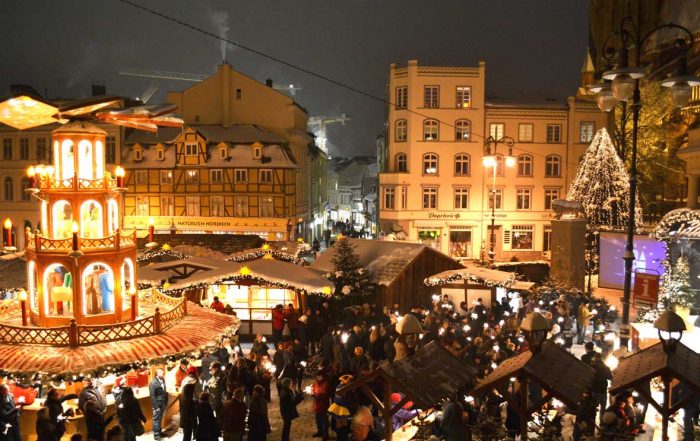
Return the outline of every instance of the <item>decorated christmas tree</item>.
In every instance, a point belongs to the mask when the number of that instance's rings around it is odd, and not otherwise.
[[[363,268],[359,260],[359,258],[348,238],[344,236],[339,236],[335,246],[335,254],[332,260],[334,267],[334,273],[328,278],[335,283],[335,295],[365,294],[372,289],[368,271]]]
[[[606,130],[602,128],[596,134],[579,166],[576,177],[569,190],[567,199],[579,201],[583,206],[588,222],[589,227],[593,230],[621,230],[627,227],[629,218],[629,176],[622,161],[618,156],[611,140]],[[637,230],[641,225],[642,217],[641,207],[637,196],[635,207],[635,226]]]
[[[684,308],[692,307],[694,300],[694,294],[691,288],[690,279],[690,273],[688,259],[681,255],[672,266],[668,265],[666,273],[661,277],[659,301],[667,308],[674,306],[678,306]]]

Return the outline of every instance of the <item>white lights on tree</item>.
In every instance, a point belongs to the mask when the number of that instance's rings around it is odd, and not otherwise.
[[[628,211],[629,203],[629,176],[622,161],[618,156],[606,129],[600,129],[587,150],[583,160],[579,166],[576,177],[569,190],[567,199],[579,201],[583,206],[588,223],[591,227],[602,230],[613,230],[622,229],[627,226],[629,217]],[[641,226],[642,214],[638,196],[635,205],[635,226],[637,230]]]

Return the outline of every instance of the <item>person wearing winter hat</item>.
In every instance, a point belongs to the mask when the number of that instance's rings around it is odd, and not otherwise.
[[[328,408],[328,412],[331,417],[331,426],[336,433],[338,441],[348,441],[350,433],[350,422],[352,414],[350,410],[351,403],[349,394],[339,394],[337,390],[353,381],[353,375],[342,375],[339,379],[339,383],[336,389],[336,393],[334,397],[333,402]]]
[[[411,401],[406,401],[403,405],[392,417],[392,428],[394,432],[401,427],[405,423],[409,421],[419,414],[418,410],[412,410],[413,404]],[[394,406],[400,403],[404,398],[398,393],[391,393],[391,401]]]

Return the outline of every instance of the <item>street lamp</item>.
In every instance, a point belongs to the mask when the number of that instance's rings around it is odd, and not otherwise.
[[[491,193],[491,223],[490,240],[489,259],[492,263],[495,259],[495,246],[496,242],[495,223],[496,187],[496,178],[498,166],[498,159],[497,150],[499,143],[508,147],[508,155],[504,157],[505,166],[510,168],[515,166],[517,160],[513,155],[513,146],[516,144],[513,138],[505,136],[497,140],[490,135],[485,141],[484,155],[482,158],[482,163],[484,167],[493,169],[493,179]]]
[[[687,103],[690,97],[690,86],[700,85],[700,79],[686,74],[686,55],[694,41],[693,34],[686,28],[673,23],[663,24],[642,35],[640,26],[642,14],[640,1],[638,8],[638,19],[636,25],[631,15],[624,17],[619,24],[619,30],[607,38],[602,56],[610,63],[617,55],[617,67],[602,73],[604,82],[593,86],[590,90],[597,93],[597,105],[602,110],[609,113],[615,106],[615,101],[626,103],[630,105],[632,112],[632,145],[629,184],[630,190],[626,251],[624,256],[625,266],[622,306],[622,319],[620,331],[620,346],[627,346],[630,337],[629,324],[629,315],[632,273],[634,258],[635,211],[637,194],[637,144],[639,115],[641,106],[639,82],[644,76],[644,70],[639,66],[629,66],[629,50],[635,50],[635,63],[639,63],[642,53],[642,48],[650,36],[663,29],[672,29],[682,32],[684,36],[675,40],[674,46],[680,53],[679,74],[662,81],[661,85],[670,89],[673,104],[679,108]],[[617,48],[608,45],[615,38],[619,39],[621,47]]]
[[[528,342],[530,351],[534,353],[539,352],[551,328],[549,321],[539,312],[531,312],[522,321],[520,328],[523,331]]]
[[[663,346],[665,352],[672,352],[675,350],[677,343],[681,340],[683,332],[686,328],[685,322],[679,315],[672,311],[667,310],[655,321],[654,326],[658,331],[659,338]]]

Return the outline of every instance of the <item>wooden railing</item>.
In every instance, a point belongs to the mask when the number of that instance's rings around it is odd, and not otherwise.
[[[151,291],[151,300],[172,307],[162,314],[157,307],[153,315],[133,321],[108,325],[78,325],[73,319],[69,326],[50,328],[16,326],[0,324],[0,343],[22,345],[41,345],[77,347],[84,345],[122,340],[159,334],[170,328],[187,315],[187,302],[185,298],[174,298],[161,293],[154,289],[139,291],[139,297],[147,294],[143,291]]]
[[[79,249],[95,249],[104,250],[113,249],[117,250],[122,247],[136,245],[136,232],[133,230],[129,232],[116,231],[110,236],[99,238],[91,238],[79,237]],[[41,236],[40,232],[34,233],[27,231],[27,248],[35,250],[39,252],[70,251],[72,248],[72,238],[55,239]]]
[[[66,191],[89,190],[112,190],[117,188],[116,179],[112,177],[110,173],[105,173],[104,178],[92,179],[88,179],[76,177],[73,177],[65,179],[57,179],[51,176],[39,177],[36,181],[37,188],[41,190]]]

